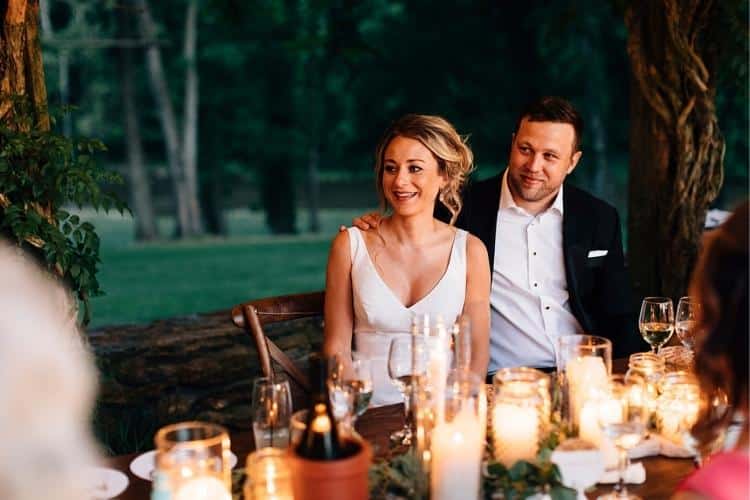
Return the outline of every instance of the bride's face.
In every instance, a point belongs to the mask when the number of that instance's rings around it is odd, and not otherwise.
[[[384,153],[382,187],[386,200],[396,214],[403,216],[409,216],[424,212],[433,213],[435,201],[440,190],[446,183],[444,176],[440,171],[436,158],[420,141],[402,136],[396,136],[388,145]]]

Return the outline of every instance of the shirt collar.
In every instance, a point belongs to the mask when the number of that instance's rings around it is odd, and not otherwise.
[[[519,213],[526,215],[530,215],[526,210],[518,206],[515,202],[508,186],[507,178],[508,172],[507,167],[502,177],[501,185],[500,210],[504,210],[511,209]],[[561,216],[563,215],[563,186],[562,184],[552,204],[544,213],[555,211]]]

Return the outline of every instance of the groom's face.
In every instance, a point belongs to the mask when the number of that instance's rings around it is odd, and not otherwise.
[[[516,203],[522,206],[525,203],[552,202],[567,175],[571,173],[581,157],[581,151],[574,151],[576,139],[574,126],[567,123],[529,121],[523,118],[512,142],[508,170],[508,184]]]

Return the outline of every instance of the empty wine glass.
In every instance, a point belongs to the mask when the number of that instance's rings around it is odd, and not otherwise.
[[[289,442],[289,423],[292,410],[291,392],[289,382],[283,374],[276,374],[272,377],[260,377],[255,379],[253,386],[252,400],[253,418],[253,429],[256,449],[267,447],[287,448]]]
[[[368,407],[373,394],[373,381],[371,360],[367,357],[355,351],[352,355],[351,375],[345,376],[343,384],[350,390],[354,396],[354,405],[353,420],[364,414]]]
[[[625,481],[625,474],[629,464],[628,451],[640,443],[645,435],[648,417],[648,411],[641,397],[644,390],[642,378],[634,376],[612,375],[610,378],[604,403],[600,406],[599,421],[603,434],[616,446],[618,453],[618,469],[619,479],[617,488],[610,493],[597,497],[601,500],[641,499],[637,496],[628,493]],[[605,408],[609,411],[601,411]]]
[[[424,344],[420,341],[421,337],[405,335],[401,335],[392,339],[389,350],[388,359],[388,374],[401,393],[404,399],[405,423],[402,429],[391,434],[391,439],[403,445],[410,445],[412,439],[411,416],[411,393],[417,377],[424,373],[425,365],[423,358],[425,354]]]
[[[334,355],[329,358],[328,378],[327,382],[332,412],[341,432],[346,435],[351,434],[351,430],[353,426],[352,416],[354,412],[355,396],[348,387],[345,382],[345,367],[339,355]]]
[[[666,297],[646,297],[643,301],[640,312],[639,321],[639,327],[641,334],[644,339],[651,347],[653,353],[657,353],[659,348],[669,340],[674,330],[674,320],[673,303],[671,299]]]
[[[691,350],[694,350],[695,338],[696,315],[698,304],[688,296],[686,296],[679,299],[675,320],[675,330],[678,337],[684,346]]]

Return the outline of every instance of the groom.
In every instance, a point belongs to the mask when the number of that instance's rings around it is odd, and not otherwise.
[[[619,218],[615,207],[571,185],[564,186],[564,180],[576,167],[582,155],[581,144],[583,120],[571,103],[559,97],[545,97],[528,106],[520,115],[513,135],[507,169],[497,176],[469,185],[463,195],[464,205],[455,225],[479,237],[487,247],[492,272],[490,354],[489,373],[508,366],[528,366],[550,369],[555,366],[557,338],[563,335],[587,333],[606,337],[613,341],[614,357],[622,357],[640,347],[631,306],[631,288],[622,248]],[[367,217],[353,221],[362,229],[377,225],[377,218]],[[447,220],[440,204],[435,212],[438,218]]]

